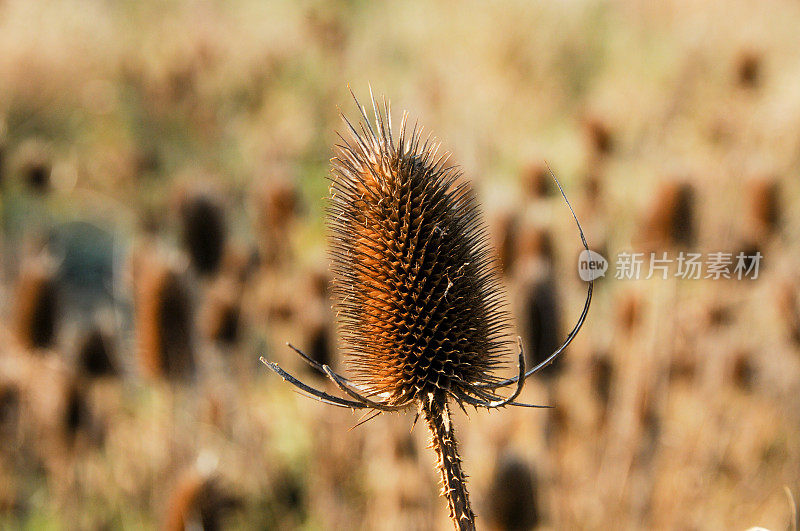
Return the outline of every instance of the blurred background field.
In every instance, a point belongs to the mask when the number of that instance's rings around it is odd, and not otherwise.
[[[355,115],[347,84],[365,101],[369,85],[392,100],[395,122],[404,108],[439,139],[478,189],[517,326],[531,360],[541,359],[562,341],[578,317],[585,292],[576,267],[580,243],[572,218],[545,170],[545,158],[563,183],[592,247],[612,259],[621,251],[762,253],[758,279],[616,280],[613,269],[600,281],[584,331],[556,364],[532,379],[522,398],[553,409],[457,413],[456,423],[481,529],[792,529],[794,500],[800,495],[800,60],[800,4],[793,1],[455,3],[116,1],[0,0],[0,528],[42,529],[238,528],[245,529],[449,529],[424,429],[409,430],[414,414],[380,416],[353,430],[360,416],[300,397],[257,361],[262,354],[318,386],[328,386],[283,345],[287,340],[343,370],[327,288],[324,218],[329,163],[342,112]]]

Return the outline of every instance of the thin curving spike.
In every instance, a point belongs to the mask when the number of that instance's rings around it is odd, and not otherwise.
[[[369,407],[383,411],[398,411],[407,406],[407,403],[396,406],[392,406],[373,401],[370,399],[361,395],[354,391],[328,366],[324,364],[323,368],[325,372],[330,378],[335,383],[347,394]]]
[[[525,373],[521,378],[527,378],[552,363],[555,359],[572,341],[577,335],[586,320],[590,306],[593,292],[593,278],[588,283],[587,295],[583,309],[575,326],[569,334],[563,344],[544,360]],[[547,162],[545,162],[550,173],[557,185],[561,194],[570,210],[578,228],[581,240],[586,251],[589,251],[589,247],[580,224],[574,211],[560,183]],[[509,385],[517,382],[520,376],[516,376],[493,384],[477,384],[474,386],[486,389],[495,389]]]
[[[363,403],[342,399],[316,389],[302,382],[284,370],[276,363],[268,361],[261,356],[260,361],[288,382],[309,394],[334,404],[354,409],[363,409],[367,407]]]

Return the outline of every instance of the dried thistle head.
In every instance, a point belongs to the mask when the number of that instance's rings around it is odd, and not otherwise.
[[[182,474],[169,497],[165,518],[161,528],[168,531],[176,531],[194,528],[214,530],[223,528],[224,519],[230,511],[238,508],[241,504],[240,498],[224,488],[218,474],[190,469]]]
[[[644,222],[643,233],[640,238],[648,249],[666,245],[691,247],[694,243],[696,238],[695,201],[696,195],[694,186],[689,182],[666,182],[661,184],[657,192],[653,197]]]
[[[765,240],[767,236],[775,234],[780,230],[782,214],[781,188],[776,178],[756,178],[747,183],[747,189],[746,194],[749,204],[750,230],[753,238],[760,240]]]
[[[76,362],[77,368],[79,373],[90,378],[97,378],[117,376],[119,371],[114,361],[113,346],[114,338],[99,325],[94,325],[89,329],[83,332],[78,343]]]
[[[28,139],[18,148],[16,156],[17,162],[17,172],[22,182],[31,190],[37,193],[44,193],[49,190],[51,183],[52,155],[50,146],[38,139]]]
[[[195,193],[181,202],[180,209],[182,236],[184,245],[196,270],[202,275],[214,275],[218,270],[222,262],[227,236],[224,208],[220,202],[210,193]]]
[[[195,375],[195,363],[193,343],[193,319],[192,304],[189,292],[182,277],[167,263],[158,256],[148,255],[142,257],[135,274],[136,296],[134,301],[136,331],[138,338],[138,350],[142,368],[149,377],[156,379],[163,376],[170,380],[189,380]]]
[[[390,109],[385,99],[381,110],[372,97],[375,121],[372,125],[363,107],[358,104],[362,120],[358,130],[343,116],[352,136],[342,142],[333,161],[329,222],[335,306],[338,312],[340,331],[353,377],[352,381],[289,345],[314,367],[327,375],[350,399],[339,398],[305,384],[274,363],[261,359],[269,368],[306,393],[323,402],[345,408],[374,410],[378,413],[416,407],[428,426],[442,484],[442,495],[447,498],[451,519],[457,529],[466,530],[476,528],[450,416],[449,399],[453,399],[461,406],[498,408],[510,405],[541,407],[516,402],[527,377],[550,363],[574,339],[588,312],[593,285],[589,283],[586,302],[579,321],[562,345],[527,373],[520,340],[517,377],[501,379],[497,374],[508,346],[509,317],[474,195],[456,167],[447,165],[447,155],[439,155],[439,144],[428,137],[424,142],[416,125],[409,135],[404,113],[397,142],[393,136]],[[517,388],[507,396],[500,396],[500,390],[513,384]]]
[[[16,309],[15,316],[17,333],[20,341],[26,348],[34,349],[51,347],[55,343],[60,314],[59,296],[54,267],[49,259],[31,259],[23,263],[16,291]]]
[[[536,473],[522,458],[507,450],[499,458],[495,468],[487,502],[488,518],[495,529],[514,530],[524,530],[536,528],[542,519],[538,508],[539,496]]]
[[[478,206],[469,184],[461,181],[459,168],[447,165],[448,155],[438,155],[439,143],[421,139],[421,130],[415,129],[407,136],[405,114],[397,141],[393,138],[388,106],[384,113],[376,108],[376,128],[365,121],[359,134],[351,125],[352,138],[340,144],[333,166],[329,215],[334,294],[344,343],[355,381],[390,405],[405,404],[434,393],[469,394],[472,385],[497,383],[494,373],[508,348],[509,317]]]
[[[200,327],[205,337],[215,342],[228,346],[235,345],[241,335],[241,288],[235,280],[229,278],[221,277],[209,288],[205,302],[200,315]]]

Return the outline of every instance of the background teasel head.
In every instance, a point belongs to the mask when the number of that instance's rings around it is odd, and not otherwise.
[[[16,289],[15,319],[18,338],[22,345],[30,349],[48,348],[54,345],[57,335],[60,315],[59,298],[59,292],[55,274],[55,265],[50,257],[45,256],[24,260]]]
[[[384,98],[381,109],[373,97],[374,125],[356,99],[363,120],[356,126],[343,116],[351,135],[349,140],[343,138],[334,159],[328,216],[335,306],[352,381],[296,349],[307,362],[326,374],[354,400],[338,398],[304,384],[273,363],[262,361],[285,379],[320,400],[343,407],[391,411],[417,406],[431,433],[442,482],[442,494],[447,497],[452,521],[458,529],[474,529],[474,520],[450,418],[448,399],[453,399],[461,406],[496,408],[511,405],[538,407],[516,402],[526,377],[550,363],[577,333],[588,311],[592,288],[591,282],[582,316],[564,344],[527,373],[520,341],[518,377],[502,379],[497,372],[509,347],[509,316],[483,222],[473,192],[457,167],[448,165],[448,155],[439,153],[439,143],[422,137],[422,129],[415,125],[409,135],[404,112],[397,141],[393,136],[390,107]],[[504,399],[498,391],[515,383],[517,389]]]

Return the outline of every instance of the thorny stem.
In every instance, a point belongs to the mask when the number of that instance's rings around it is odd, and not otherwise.
[[[437,455],[437,467],[441,475],[442,489],[442,495],[447,499],[450,513],[450,517],[457,531],[475,531],[475,517],[470,505],[466,482],[466,477],[461,468],[461,460],[458,454],[457,445],[445,394],[430,394],[422,403],[421,410],[431,434],[431,444]]]

